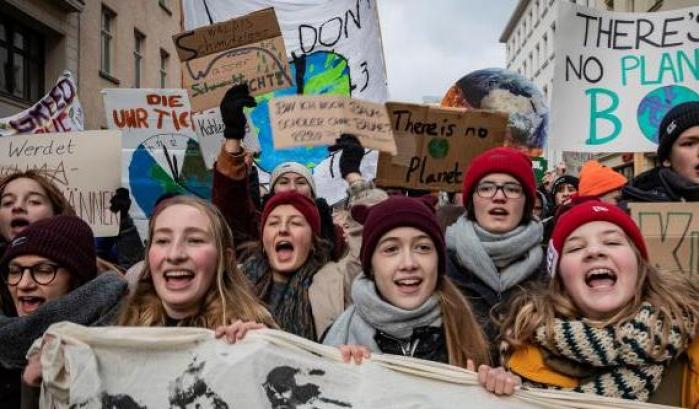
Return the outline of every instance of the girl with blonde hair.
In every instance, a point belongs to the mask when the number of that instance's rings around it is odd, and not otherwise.
[[[699,299],[696,287],[680,274],[660,273],[649,264],[646,245],[640,231],[633,220],[617,207],[597,200],[589,200],[575,205],[560,217],[553,232],[548,251],[548,268],[552,278],[548,285],[518,296],[512,300],[507,311],[501,317],[501,331],[507,366],[523,378],[538,385],[612,397],[646,401],[658,387],[668,364],[687,350],[696,330],[696,323],[699,312]]]

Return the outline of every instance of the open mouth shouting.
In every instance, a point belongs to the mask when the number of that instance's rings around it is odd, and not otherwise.
[[[10,230],[12,235],[15,236],[22,232],[23,231],[28,227],[30,223],[28,219],[21,217],[14,217],[10,222]]]
[[[274,250],[275,248],[275,255],[278,262],[283,263],[289,262],[293,260],[294,254],[294,246],[292,242],[288,240],[279,240],[275,245]]]
[[[601,290],[613,288],[617,281],[617,274],[612,270],[608,268],[594,268],[585,273],[585,284],[590,288],[594,290]]]
[[[510,212],[506,209],[502,207],[492,207],[488,212],[488,214],[497,220],[501,220],[505,219],[509,216]]]
[[[410,295],[418,293],[420,289],[421,284],[423,283],[423,279],[419,277],[415,276],[411,276],[392,280],[396,286],[399,292],[405,295]]]
[[[170,290],[179,290],[187,288],[193,281],[195,277],[195,273],[193,271],[186,269],[180,269],[174,270],[167,270],[163,273],[163,277],[166,285],[166,288]]]
[[[33,312],[41,306],[46,300],[44,297],[34,296],[18,296],[16,306],[17,312],[20,316],[27,315]]]

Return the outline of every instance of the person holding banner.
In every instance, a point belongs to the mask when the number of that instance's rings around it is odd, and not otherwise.
[[[142,277],[133,295],[125,305],[118,320],[118,325],[135,326],[189,326],[216,329],[219,336],[230,335],[228,328],[244,334],[247,329],[258,328],[263,324],[269,327],[277,327],[269,313],[259,302],[249,288],[249,283],[237,266],[232,233],[221,213],[211,204],[193,196],[179,195],[162,201],[156,208],[150,221],[146,254]]]
[[[658,129],[658,140],[657,157],[661,165],[637,176],[623,190],[623,199],[629,202],[670,202],[687,201],[692,202],[699,201],[699,101],[681,103],[671,109],[663,118]]]
[[[84,325],[106,325],[116,316],[128,285],[118,272],[105,273],[98,276],[94,238],[89,225],[77,217],[69,215],[59,215],[38,220],[14,235],[0,261],[1,285],[10,295],[10,305],[4,305],[6,311],[13,310],[0,318],[0,344],[4,345],[0,352],[0,399],[3,403],[3,408],[19,408],[20,372],[27,362],[25,357],[33,341],[41,336],[51,324],[62,321],[68,321]],[[38,395],[38,390],[25,389],[21,394]]]
[[[500,303],[504,304],[527,283],[545,280],[545,273],[543,251],[540,244],[543,236],[543,225],[532,217],[532,211],[536,198],[536,188],[534,175],[530,159],[522,153],[511,148],[498,147],[487,151],[473,159],[464,177],[463,197],[467,213],[446,229],[447,255],[447,274],[470,302],[492,348],[493,362],[498,353],[496,339],[499,330],[491,317],[491,310]]]
[[[353,282],[351,292],[354,303],[334,322],[323,341],[325,345],[339,346],[346,359],[362,345],[367,351],[409,356],[465,367],[470,359],[479,365],[490,363],[490,358],[485,336],[468,303],[446,274],[446,258],[444,237],[433,210],[424,200],[401,196],[393,196],[370,207],[359,205],[352,209],[352,217],[364,226],[360,255],[363,273]],[[359,361],[365,355],[360,351]]]
[[[512,299],[500,318],[502,338],[505,342],[508,367],[524,379],[544,386],[612,397],[646,401],[658,387],[667,366],[685,351],[695,334],[699,312],[699,294],[695,285],[680,275],[661,274],[649,263],[646,243],[637,225],[624,211],[613,205],[594,199],[582,198],[558,218],[548,249],[548,269],[552,279],[549,283],[522,293]]]

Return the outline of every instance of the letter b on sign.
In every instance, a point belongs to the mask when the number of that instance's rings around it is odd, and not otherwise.
[[[585,91],[589,98],[590,102],[590,114],[589,134],[585,144],[592,145],[600,145],[611,142],[619,135],[622,129],[622,124],[620,120],[613,112],[619,107],[619,97],[612,91],[601,88],[591,88]],[[612,129],[607,136],[599,136],[599,127],[606,122]],[[607,107],[602,109],[599,102],[605,99],[608,101]]]

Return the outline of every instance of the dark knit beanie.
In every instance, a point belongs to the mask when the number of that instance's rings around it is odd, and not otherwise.
[[[551,196],[555,195],[559,187],[563,185],[568,184],[573,185],[577,190],[579,187],[579,179],[574,176],[565,174],[559,177],[554,181],[551,187]]]
[[[0,263],[4,267],[14,258],[24,255],[36,255],[50,259],[66,269],[77,278],[77,284],[81,285],[95,278],[97,274],[96,261],[95,238],[89,225],[77,216],[59,215],[31,223],[26,229],[20,233],[7,245],[6,250]]]
[[[371,207],[356,205],[351,209],[352,218],[363,225],[363,232],[360,256],[364,274],[371,278],[371,260],[377,244],[383,235],[394,228],[405,227],[412,227],[425,233],[433,240],[439,258],[438,267],[438,274],[444,274],[446,270],[446,258],[444,237],[437,220],[434,211],[424,199],[401,196],[392,196],[387,199]]]
[[[523,153],[514,149],[505,147],[499,147],[488,150],[474,158],[471,162],[464,178],[463,193],[463,203],[466,208],[472,197],[473,193],[479,181],[488,174],[499,173],[504,173],[510,175],[516,179],[521,183],[526,197],[525,214],[531,214],[534,204],[536,196],[536,184],[531,160]]]
[[[674,107],[666,113],[658,129],[658,144],[657,153],[659,161],[663,161],[669,158],[673,144],[684,131],[694,126],[699,126],[699,101],[693,101],[680,104]]]
[[[321,220],[319,212],[315,202],[308,197],[294,191],[285,192],[273,194],[269,200],[265,204],[262,215],[260,229],[262,232],[267,219],[272,211],[279,205],[291,205],[302,214],[311,227],[314,235],[319,236],[321,229]]]
[[[587,223],[595,221],[605,221],[618,225],[634,243],[644,259],[648,261],[648,254],[645,241],[638,227],[632,218],[616,206],[589,197],[577,199],[584,201],[574,205],[558,216],[548,247],[547,256],[547,265],[550,276],[554,276],[557,270],[560,255],[566,238],[579,227]]]

